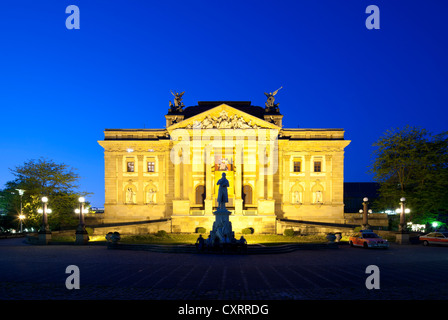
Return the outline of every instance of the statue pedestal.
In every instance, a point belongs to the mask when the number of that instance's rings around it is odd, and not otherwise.
[[[406,244],[410,244],[409,237],[409,233],[405,232],[397,232],[396,235],[396,243],[401,245]]]
[[[38,235],[38,244],[47,245],[48,245],[51,240],[52,236],[51,232],[39,232]]]
[[[220,244],[226,241],[230,241],[234,239],[234,233],[232,230],[232,225],[229,219],[231,212],[224,208],[225,209],[219,209],[213,213],[215,216],[215,221],[213,224],[213,229],[210,233],[212,243],[214,243],[216,238],[219,238]]]

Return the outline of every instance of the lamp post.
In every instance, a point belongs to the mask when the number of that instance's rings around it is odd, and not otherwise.
[[[20,198],[20,212],[19,216],[20,222],[20,233],[22,233],[23,227],[22,221],[26,217],[23,215],[22,202],[23,195],[25,191],[24,189],[14,189],[19,192]]]
[[[405,213],[407,213],[411,211],[409,209],[405,209],[405,202],[406,200],[403,196],[400,200],[401,209],[397,209],[400,211],[400,218],[399,229],[397,233],[396,234],[396,242],[399,244],[409,244],[409,234],[406,229],[406,224]]]
[[[84,214],[86,212],[84,208],[85,198],[83,197],[79,197],[78,202],[79,200],[79,209],[76,209],[75,212],[80,214],[79,215],[79,224],[76,230],[76,238],[75,243],[78,244],[86,244],[89,240],[88,233],[85,227]]]
[[[401,206],[400,215],[399,232],[403,232],[402,233],[406,231],[406,227],[405,210],[405,203],[406,199],[403,197],[401,198],[400,199],[400,204]]]
[[[20,221],[20,233],[24,232],[23,231],[23,220],[25,219],[25,215],[21,214],[18,216],[18,217]]]
[[[42,202],[42,207],[44,207],[40,210],[38,210],[39,214],[41,211],[43,215],[41,228],[38,232],[39,236],[39,242],[42,244],[48,244],[48,243],[51,239],[51,231],[48,224],[47,213],[51,213],[51,209],[48,209],[47,206],[48,198],[44,196],[41,200]]]
[[[369,198],[365,197],[363,199],[363,217],[362,228],[365,229],[370,229],[370,225],[368,223],[368,199]]]

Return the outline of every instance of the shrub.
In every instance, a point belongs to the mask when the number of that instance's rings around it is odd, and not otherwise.
[[[242,229],[242,234],[252,234],[254,233],[254,229],[250,227],[248,228],[246,228]]]
[[[202,227],[198,227],[195,229],[195,233],[199,233],[202,234],[206,233],[206,228]]]
[[[164,230],[159,230],[155,235],[159,237],[165,237],[167,234],[168,233]]]
[[[291,228],[286,229],[284,231],[284,235],[286,236],[290,236],[290,237],[294,236],[295,233],[293,229]]]

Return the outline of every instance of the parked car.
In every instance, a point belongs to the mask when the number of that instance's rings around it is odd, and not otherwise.
[[[448,245],[448,232],[432,232],[430,233],[419,237],[419,240],[423,242],[423,245],[427,246],[431,244],[442,245]]]
[[[366,248],[388,248],[389,246],[389,242],[378,235],[371,230],[361,230],[361,231],[349,237],[349,242],[350,246],[358,246]]]

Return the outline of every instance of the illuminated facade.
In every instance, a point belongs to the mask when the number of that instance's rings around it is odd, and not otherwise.
[[[210,231],[214,220],[213,212],[217,205],[216,199],[218,188],[216,183],[224,171],[230,183],[228,190],[229,200],[227,207],[232,213],[230,220],[236,233],[245,228],[253,228],[256,233],[280,233],[278,219],[285,219],[344,223],[343,189],[344,149],[351,141],[344,140],[344,131],[340,129],[288,129],[282,127],[282,115],[277,108],[252,106],[250,102],[219,101],[215,102],[199,102],[197,106],[171,108],[166,116],[166,129],[105,129],[105,139],[98,142],[104,149],[105,171],[105,205],[104,222],[109,223],[169,219],[169,232],[193,232],[200,226]],[[154,231],[155,224],[151,224],[146,231]],[[144,232],[144,227],[140,227],[139,231]],[[160,227],[166,229],[167,224]]]

